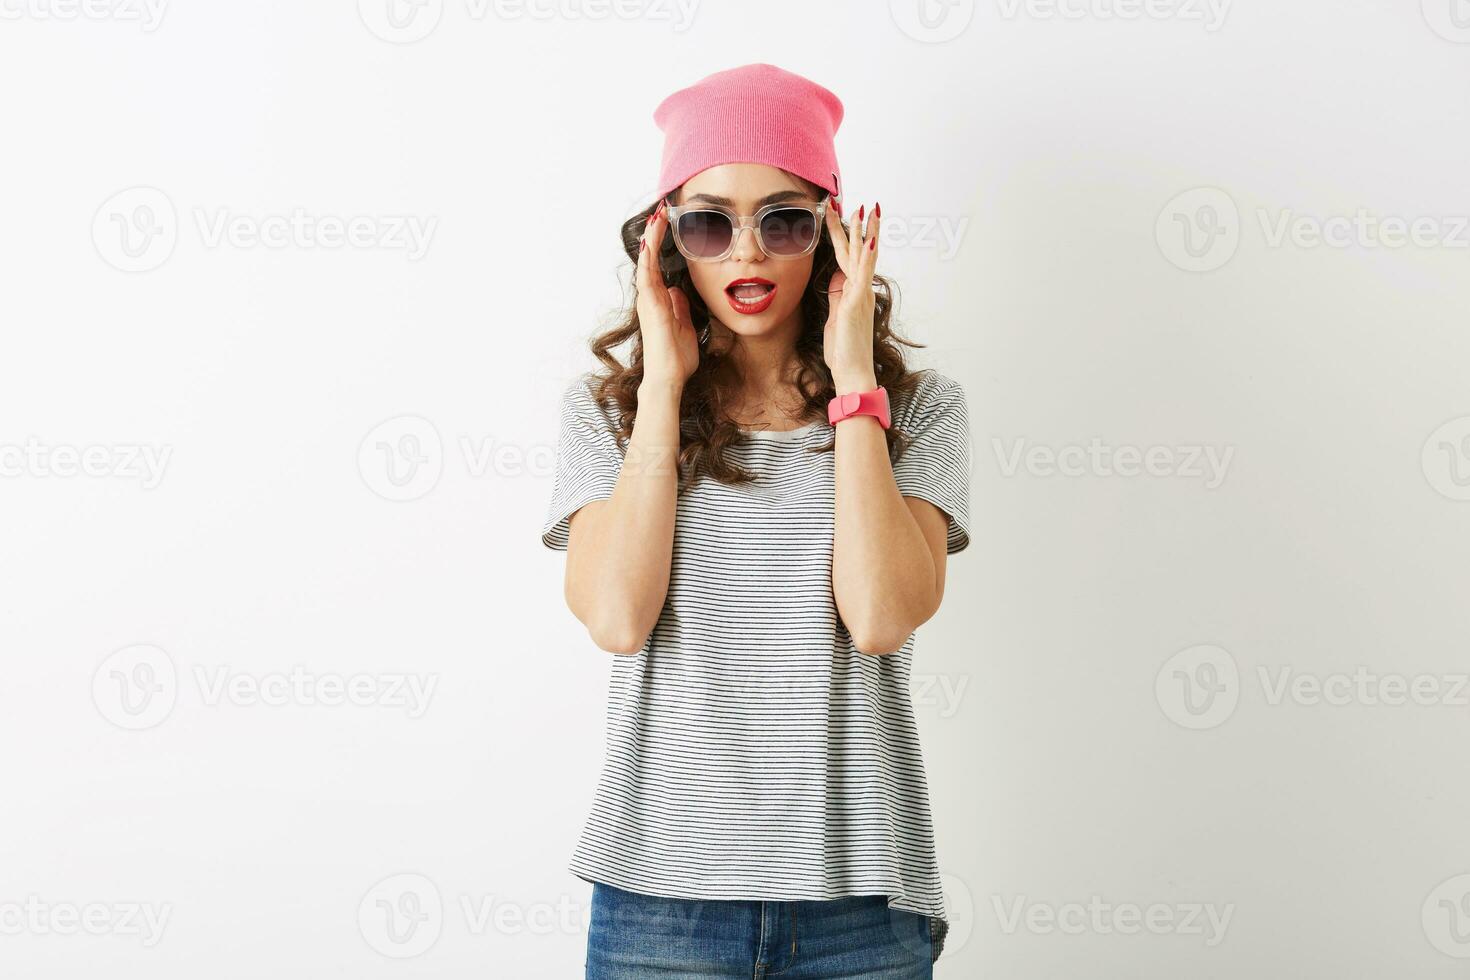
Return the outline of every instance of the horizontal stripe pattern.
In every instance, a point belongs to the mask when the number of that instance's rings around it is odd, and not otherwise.
[[[909,691],[914,635],[894,655],[874,656],[858,652],[836,612],[831,577],[835,500],[834,455],[808,451],[831,440],[832,426],[823,420],[789,432],[754,432],[731,450],[733,461],[758,475],[754,484],[730,487],[705,476],[679,496],[668,595],[659,619],[639,654],[611,657],[604,762],[593,805],[568,867],[580,877],[643,893],[693,899],[820,900],[867,894],[886,894],[890,906],[936,917],[942,937],[949,926],[937,864],[924,766]],[[970,448],[967,408],[961,385],[929,369],[914,392],[893,402],[893,425],[914,440],[892,466],[901,494],[928,500],[950,516],[946,547],[951,555],[969,546]],[[541,536],[545,547],[566,550],[569,517],[584,504],[613,494],[624,453],[614,434],[615,407],[596,401],[585,375],[563,389],[554,488]]]

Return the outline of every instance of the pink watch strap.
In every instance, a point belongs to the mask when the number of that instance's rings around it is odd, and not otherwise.
[[[869,391],[849,393],[836,396],[829,401],[828,410],[828,421],[834,425],[838,422],[856,415],[871,415],[877,418],[884,429],[890,428],[891,424],[887,391],[882,385]]]

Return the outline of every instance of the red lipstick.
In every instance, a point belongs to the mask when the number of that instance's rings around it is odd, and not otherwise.
[[[735,312],[748,315],[759,314],[769,307],[775,296],[776,284],[761,277],[748,277],[734,280],[726,286],[725,293],[731,307]]]

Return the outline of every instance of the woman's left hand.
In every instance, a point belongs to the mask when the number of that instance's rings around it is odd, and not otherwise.
[[[824,358],[832,376],[838,394],[870,390],[876,386],[874,361],[875,303],[872,280],[876,260],[880,207],[876,204],[864,223],[864,208],[855,215],[850,234],[843,225],[835,207],[828,206],[826,218],[839,268],[833,275],[828,286],[829,314],[824,329]]]

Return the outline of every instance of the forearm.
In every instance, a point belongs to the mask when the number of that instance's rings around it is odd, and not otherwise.
[[[835,519],[833,561],[833,588],[838,612],[860,652],[893,653],[915,629],[935,612],[936,571],[932,552],[920,526],[899,491],[888,456],[884,429],[876,418],[862,414],[839,422],[835,428]],[[838,384],[837,393],[871,389],[877,383],[862,379]]]
[[[665,601],[669,582],[676,503],[680,387],[647,383],[639,389],[637,417],[614,492],[600,506],[574,517],[574,546],[568,548],[567,595],[568,605],[602,647],[620,652],[637,652],[652,629]]]

